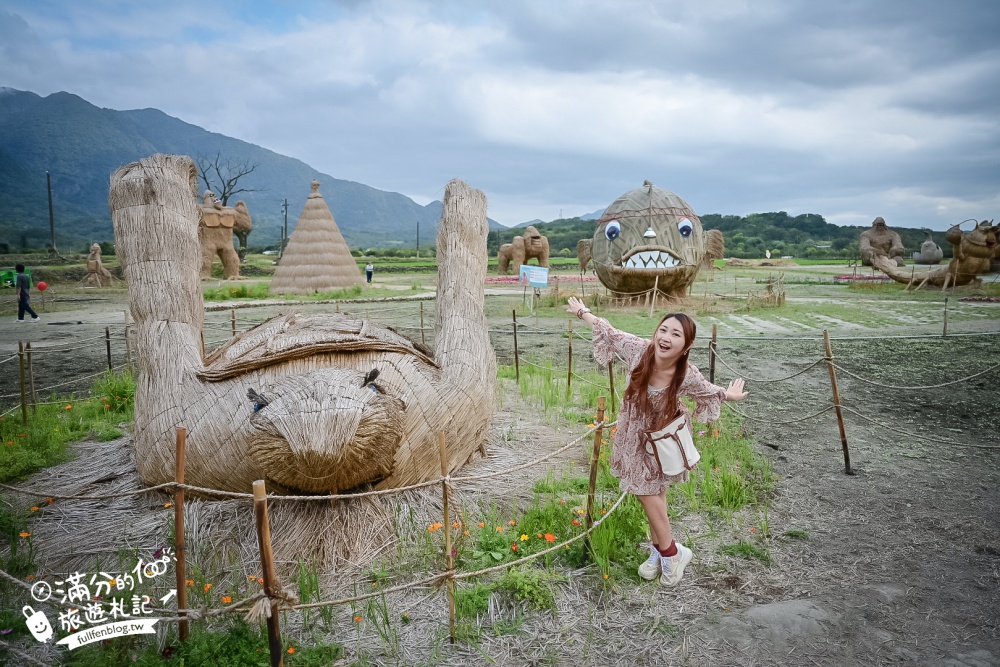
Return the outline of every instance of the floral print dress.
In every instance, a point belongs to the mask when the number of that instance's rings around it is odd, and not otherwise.
[[[663,474],[652,455],[641,446],[641,432],[653,426],[637,414],[636,406],[630,401],[624,403],[619,411],[617,428],[613,441],[611,469],[619,479],[621,492],[637,495],[660,495],[671,483],[688,481],[689,475],[687,471],[671,476]],[[606,319],[597,318],[592,327],[594,357],[599,364],[607,364],[616,354],[626,361],[630,375],[640,361],[650,341],[612,327]],[[709,382],[694,365],[689,363],[686,375],[678,393],[678,407],[685,415],[688,427],[692,428],[692,415],[680,396],[688,396],[695,401],[694,418],[703,424],[719,419],[721,404],[727,394],[725,389]],[[650,401],[656,411],[663,412],[666,388],[648,387]]]

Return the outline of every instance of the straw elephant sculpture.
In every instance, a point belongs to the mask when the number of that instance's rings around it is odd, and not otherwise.
[[[195,165],[188,157],[156,155],[113,172],[109,196],[114,229],[137,330],[138,377],[135,400],[135,446],[137,470],[144,483],[155,484],[174,479],[174,430],[181,425],[188,430],[186,480],[193,485],[246,492],[254,480],[265,479],[273,490],[294,489],[309,492],[336,492],[370,484],[392,489],[440,475],[441,469],[436,432],[445,433],[447,469],[456,470],[482,447],[495,407],[496,362],[484,314],[487,224],[485,195],[456,179],[446,186],[437,250],[439,272],[434,353],[391,330],[345,314],[278,316],[238,335],[206,357],[202,351],[204,308],[200,290]]]
[[[953,257],[946,266],[920,272],[913,270],[909,273],[898,268],[892,260],[884,256],[875,256],[872,260],[874,267],[885,273],[897,282],[906,285],[908,290],[915,282],[918,290],[925,285],[946,289],[950,286],[961,286],[978,282],[978,276],[990,272],[991,262],[1000,257],[1000,225],[994,226],[990,220],[984,220],[968,233],[963,233],[959,225],[952,226],[946,233],[946,240],[953,245]]]
[[[873,257],[880,256],[886,257],[898,266],[904,266],[903,255],[905,251],[900,235],[887,227],[885,220],[881,217],[876,217],[873,222],[871,228],[862,232],[859,238],[859,248],[863,266],[873,266]]]
[[[528,226],[523,235],[515,236],[511,243],[500,246],[498,254],[498,274],[503,275],[509,274],[511,266],[515,273],[519,272],[521,265],[526,263],[530,259],[536,259],[540,267],[548,267],[550,251],[548,239],[544,236],[533,226]]]
[[[223,206],[211,190],[206,190],[203,196],[203,203],[200,207],[201,222],[199,226],[199,238],[202,262],[200,272],[201,278],[210,278],[212,265],[216,256],[222,261],[224,279],[239,279],[240,257],[234,248],[233,239],[234,232],[248,233],[252,225],[251,219],[245,203],[240,200],[235,207]]]

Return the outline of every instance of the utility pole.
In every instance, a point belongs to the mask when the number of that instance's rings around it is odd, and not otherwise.
[[[282,203],[282,207],[284,219],[281,244],[279,251],[279,261],[282,257],[288,239],[287,224],[288,215],[287,217],[288,209],[288,205],[287,198],[285,198]]]
[[[419,219],[416,223],[416,257],[419,258]]]
[[[55,253],[57,252],[56,248],[54,230],[54,219],[52,195],[51,181],[50,172],[46,170],[48,197],[48,201],[50,224],[51,246],[51,251]]]

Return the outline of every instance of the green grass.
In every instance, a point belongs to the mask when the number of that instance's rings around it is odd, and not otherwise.
[[[766,564],[770,564],[771,560],[770,554],[764,547],[745,541],[741,541],[734,544],[724,545],[719,548],[719,552],[723,554],[740,558],[747,560],[758,560]]]

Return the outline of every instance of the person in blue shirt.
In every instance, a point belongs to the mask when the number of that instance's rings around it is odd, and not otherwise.
[[[31,322],[38,322],[40,319],[35,312],[30,306],[30,299],[29,292],[31,281],[29,277],[25,272],[25,268],[23,264],[17,264],[15,267],[17,274],[15,281],[16,293],[18,301],[18,317],[16,321],[19,323],[24,322],[24,316],[26,312],[31,315]]]

